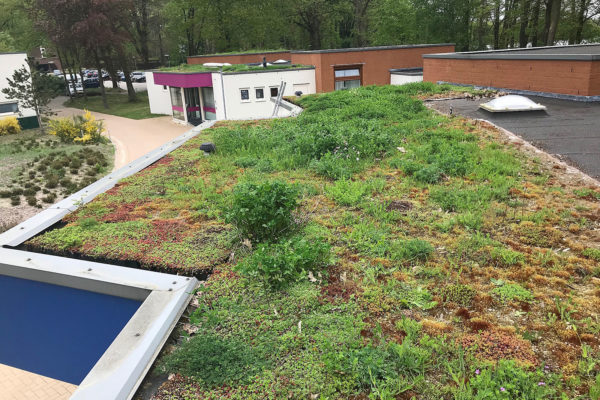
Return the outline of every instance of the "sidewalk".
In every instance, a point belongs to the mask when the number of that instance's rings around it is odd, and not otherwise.
[[[130,119],[96,112],[91,112],[97,119],[103,121],[106,129],[106,134],[114,145],[116,150],[115,156],[114,169],[117,169],[169,141],[190,130],[192,127],[175,123],[170,116],[161,117],[139,120]],[[76,115],[83,114],[83,110],[62,106],[67,97],[60,96],[52,100],[50,107],[60,117],[69,117]]]

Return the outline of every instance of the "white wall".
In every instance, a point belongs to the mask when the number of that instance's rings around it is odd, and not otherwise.
[[[268,72],[246,73],[223,73],[223,81],[227,119],[258,119],[271,117],[275,105],[270,99],[270,87],[279,88],[282,81],[287,83],[283,96],[293,96],[295,92],[299,90],[306,94],[316,94],[315,69],[306,69],[304,70],[272,70]],[[217,118],[221,119],[225,116],[218,112],[222,103],[222,93],[220,75],[213,72],[213,84],[217,109]],[[241,89],[249,89],[249,99],[245,101],[241,99]],[[256,88],[263,88],[264,99],[256,99]],[[278,117],[290,116],[290,112],[280,107]]]
[[[14,71],[24,66],[29,70],[29,67],[26,61],[27,56],[26,53],[7,53],[5,54],[0,54],[0,103],[16,103],[16,100],[8,99],[1,91],[1,89],[8,88],[9,84],[7,78],[12,78]],[[8,116],[27,117],[36,116],[36,113],[34,109],[24,109],[19,104],[19,113],[0,113],[0,118]]]
[[[414,82],[422,82],[423,80],[423,75],[404,75],[391,73],[390,84],[393,85],[401,85]]]
[[[165,91],[162,85],[158,85],[154,84],[154,79],[153,72],[148,71],[146,74],[146,85],[148,93],[151,114],[172,115],[172,111],[171,100],[168,85]]]

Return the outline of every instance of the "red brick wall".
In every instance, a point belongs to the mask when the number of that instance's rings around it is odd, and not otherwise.
[[[590,79],[590,87],[589,92],[593,95],[600,95],[600,61],[594,61],[592,63]]]
[[[316,69],[316,92],[328,92],[334,90],[334,66],[349,64],[362,64],[363,85],[385,85],[390,83],[390,69],[400,68],[423,67],[423,54],[454,52],[454,45],[440,46],[405,48],[357,51],[312,53],[291,53],[291,59],[293,64],[315,65]]]
[[[195,56],[187,57],[187,63],[190,64],[219,63],[242,64],[262,62],[265,56],[268,62],[270,62],[281,59],[290,60],[290,51],[282,51],[280,52],[259,53],[251,54],[231,54],[217,55]]]
[[[600,95],[600,62],[563,60],[476,60],[454,59],[440,59],[424,58],[424,80],[431,82],[443,81],[447,82],[523,90],[585,96]]]

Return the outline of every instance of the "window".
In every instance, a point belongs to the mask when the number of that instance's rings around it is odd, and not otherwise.
[[[177,120],[185,121],[185,117],[183,105],[183,100],[181,90],[181,88],[175,87],[170,87],[170,93],[173,116]]]
[[[335,67],[334,70],[335,90],[346,90],[359,87],[362,85],[362,65],[360,66],[352,66],[343,68]]]
[[[255,91],[255,95],[256,99],[264,99],[264,89],[262,88],[256,88]]]
[[[346,69],[342,70],[335,70],[335,78],[352,77],[359,77],[360,75],[360,70],[358,69]]]
[[[278,87],[271,87],[270,90],[270,96],[273,97],[277,97],[278,95]]]
[[[341,81],[336,81],[335,84],[335,90],[345,90],[355,88],[357,88],[361,86],[361,84],[360,80],[345,80]]]
[[[5,104],[0,104],[0,114],[5,113],[17,113],[18,111],[18,103],[3,103]]]
[[[241,100],[244,101],[249,101],[249,90],[247,89],[242,89],[240,90],[241,96]]]
[[[163,90],[165,91],[169,90],[168,89],[167,85],[163,85]]]

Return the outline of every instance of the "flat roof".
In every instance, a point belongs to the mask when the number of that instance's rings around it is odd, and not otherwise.
[[[288,53],[291,51],[283,49],[281,50],[276,50],[258,51],[260,50],[243,52],[225,53],[215,53],[211,54],[201,55],[188,56],[187,58],[201,58],[205,57],[226,56],[230,56],[253,55],[267,54]]]
[[[312,54],[329,53],[352,52],[370,51],[403,49],[418,48],[435,47],[454,46],[454,43],[442,43],[438,44],[423,44],[401,45],[378,46],[370,47],[347,48],[339,49],[308,50],[303,50],[291,51],[292,54]]]
[[[585,44],[585,45],[551,46],[528,48],[509,49],[467,52],[428,54],[422,56],[425,58],[448,59],[461,59],[484,60],[498,59],[511,60],[566,60],[589,61],[595,61],[600,60],[600,44]]]
[[[475,101],[468,99],[456,99],[430,102],[432,107],[448,114],[451,106],[454,114],[477,119],[485,119],[516,134],[549,154],[556,154],[567,163],[575,166],[595,179],[600,179],[600,132],[597,128],[600,124],[600,103],[594,102],[582,102],[553,98],[526,96],[530,99],[547,107],[547,111],[514,112],[506,113],[491,113],[479,108],[480,103],[485,103],[490,99],[482,99]]]
[[[151,72],[164,73],[187,74],[223,72],[223,74],[255,73],[258,72],[270,72],[286,70],[314,69],[314,66],[287,63],[285,64],[269,64],[266,68],[261,65],[235,64],[219,67],[210,67],[199,64],[185,64],[175,67],[170,67],[154,70]]]

